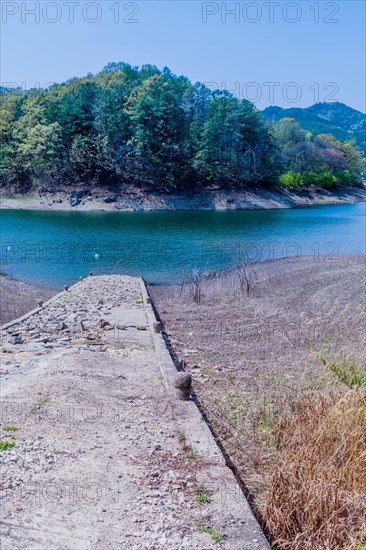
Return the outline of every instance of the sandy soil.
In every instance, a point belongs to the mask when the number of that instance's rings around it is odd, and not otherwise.
[[[332,192],[317,188],[304,189],[296,193],[285,190],[272,191],[260,189],[241,191],[229,191],[217,189],[205,190],[198,193],[186,194],[182,193],[170,194],[145,192],[133,188],[119,195],[93,190],[93,193],[81,192],[82,196],[77,199],[74,191],[71,196],[66,192],[59,192],[40,196],[36,195],[28,196],[0,196],[0,209],[56,210],[91,211],[123,211],[178,210],[220,210],[292,208],[302,206],[318,204],[339,204],[366,201],[366,186],[334,190]]]

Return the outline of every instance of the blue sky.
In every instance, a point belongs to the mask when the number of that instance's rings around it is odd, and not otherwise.
[[[362,0],[322,1],[310,1],[202,2],[198,0],[133,1],[105,0],[96,2],[80,0],[32,1],[2,0],[1,84],[15,83],[26,88],[64,81],[71,77],[97,72],[110,61],[125,61],[134,65],[153,64],[161,68],[167,65],[174,73],[187,75],[193,82],[201,81],[213,88],[227,87],[238,96],[253,100],[259,108],[274,104],[286,107],[301,107],[310,105],[317,101],[338,100],[365,112],[365,4]]]

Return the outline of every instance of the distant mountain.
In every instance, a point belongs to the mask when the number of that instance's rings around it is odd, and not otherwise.
[[[319,103],[307,108],[292,108],[286,109],[279,107],[269,107],[262,111],[264,118],[275,122],[283,118],[293,118],[300,123],[303,128],[314,134],[331,134],[337,139],[344,141],[355,139],[358,147],[366,154],[366,115],[342,103],[336,102],[331,103]]]

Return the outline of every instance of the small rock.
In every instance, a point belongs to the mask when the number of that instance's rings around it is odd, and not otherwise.
[[[8,343],[13,345],[22,344],[24,340],[23,339],[22,337],[18,335],[19,336],[14,336],[8,337]]]
[[[105,198],[104,201],[107,204],[111,203],[115,203],[117,201],[117,197],[115,196],[109,196]]]

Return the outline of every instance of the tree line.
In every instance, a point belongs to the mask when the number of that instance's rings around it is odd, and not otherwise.
[[[297,187],[311,183],[325,187],[359,184],[363,180],[364,160],[362,154],[352,141],[342,142],[329,135],[315,135],[302,129],[294,119],[283,119],[278,122],[266,122],[254,105],[246,100],[239,100],[227,91],[213,91],[199,83],[193,85],[186,77],[174,75],[169,69],[158,70],[155,66],[147,65],[137,68],[125,63],[110,63],[100,73],[54,85],[44,91],[34,90],[27,91],[2,89],[0,128],[0,184],[3,189],[19,192],[41,189],[53,190],[73,187],[114,186],[122,190],[132,185],[149,190],[165,191],[186,190],[215,185],[221,187],[276,186]]]

